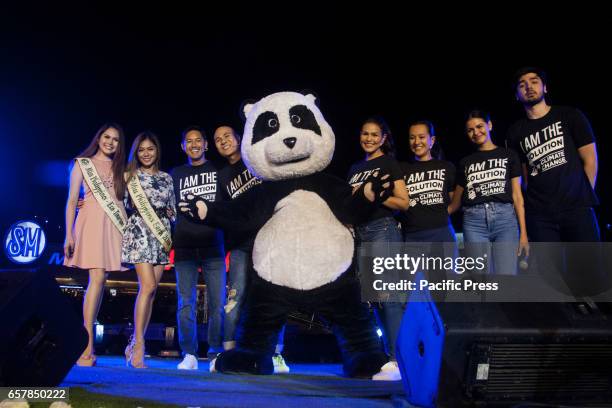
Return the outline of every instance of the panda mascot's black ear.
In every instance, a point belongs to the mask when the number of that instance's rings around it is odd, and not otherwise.
[[[308,89],[305,89],[300,92],[300,93],[310,99],[312,99],[312,102],[319,108],[320,108],[319,104],[319,100],[320,100],[317,94],[313,91]]]
[[[253,99],[248,99],[243,101],[240,107],[240,110],[239,114],[243,122],[246,122],[246,117],[252,108],[253,106],[257,101]]]

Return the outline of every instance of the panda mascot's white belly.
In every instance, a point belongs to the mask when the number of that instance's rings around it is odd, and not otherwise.
[[[355,242],[349,229],[339,222],[325,201],[317,194],[309,191],[297,190],[278,202],[273,216],[259,231],[255,240],[253,255],[254,268],[260,277],[274,284],[301,290],[310,290],[324,285],[337,279],[352,263]]]

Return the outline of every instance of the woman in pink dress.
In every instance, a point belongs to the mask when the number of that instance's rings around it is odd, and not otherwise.
[[[93,366],[96,362],[93,342],[94,338],[93,325],[97,317],[108,271],[121,270],[121,249],[122,233],[117,225],[105,211],[94,195],[83,175],[82,168],[76,159],[81,158],[88,158],[93,166],[108,195],[126,221],[125,209],[122,202],[125,189],[123,174],[125,166],[125,142],[123,130],[118,124],[107,123],[98,130],[88,147],[75,159],[70,176],[70,186],[66,209],[66,234],[64,246],[64,265],[89,270],[89,283],[84,297],[83,308],[84,326],[89,336],[88,345],[77,362],[78,366]],[[77,205],[81,191],[84,191],[84,199],[74,222]]]

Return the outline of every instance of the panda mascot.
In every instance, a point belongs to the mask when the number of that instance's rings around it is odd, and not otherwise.
[[[360,300],[360,288],[354,269],[355,242],[349,226],[364,221],[376,203],[384,201],[391,193],[392,186],[382,174],[353,193],[347,182],[322,172],[332,160],[335,144],[334,133],[316,105],[314,96],[291,92],[280,92],[268,96],[253,104],[243,106],[246,121],[240,154],[249,170],[264,181],[232,201],[209,203],[198,197],[188,196],[179,206],[181,213],[196,222],[201,222],[236,233],[257,232],[252,255],[254,271],[238,330],[236,348],[219,354],[215,362],[215,370],[226,373],[272,374],[273,370],[272,357],[278,333],[286,321],[289,312],[296,310],[315,312],[332,323],[342,353],[344,374],[351,377],[370,378],[387,362],[369,310]]]

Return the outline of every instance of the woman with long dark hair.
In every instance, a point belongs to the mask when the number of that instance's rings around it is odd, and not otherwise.
[[[138,135],[132,144],[125,176],[127,185],[126,208],[131,211],[122,243],[122,259],[124,263],[134,264],[139,283],[139,289],[134,308],[134,333],[125,350],[126,362],[135,368],[147,368],[144,361],[145,347],[144,335],[150,319],[156,290],[162,276],[164,265],[169,263],[169,252],[171,245],[170,232],[171,224],[175,219],[175,199],[171,175],[160,170],[161,154],[161,147],[157,136],[150,132],[143,132]]]
[[[364,243],[382,243],[388,248],[386,244],[398,243],[402,241],[401,231],[393,215],[395,210],[405,211],[409,206],[408,195],[401,171],[397,162],[394,158],[394,152],[392,135],[386,122],[381,117],[372,117],[362,123],[359,140],[361,147],[365,154],[365,160],[355,163],[349,171],[348,181],[355,190],[363,183],[367,183],[369,178],[378,172],[381,176],[388,174],[393,185],[393,195],[381,204],[372,214],[367,222],[355,226],[356,233],[358,240],[358,256],[365,256]],[[378,319],[382,322],[383,336],[391,361],[383,366],[380,373],[376,374],[372,379],[379,380],[399,380],[401,377],[396,359],[395,346],[403,314],[403,303],[388,301],[382,303],[382,316]],[[380,254],[369,254],[375,256],[391,256],[391,253]]]
[[[96,320],[102,299],[107,272],[121,270],[121,240],[126,218],[123,202],[125,184],[123,177],[125,162],[125,141],[123,131],[119,125],[112,123],[106,123],[98,130],[87,148],[75,158],[70,177],[70,186],[65,215],[65,223],[66,233],[64,247],[64,265],[89,270],[89,282],[84,296],[83,307],[84,326],[88,333],[89,340],[86,348],[77,362],[78,366],[95,366],[95,362],[93,325]],[[84,197],[75,221],[77,204],[82,190]]]
[[[463,225],[464,238],[467,252],[477,256],[483,256],[483,243],[493,243],[492,252],[493,262],[489,261],[489,272],[513,275],[517,270],[517,255],[528,255],[529,247],[525,219],[524,202],[521,190],[521,165],[518,156],[513,150],[497,146],[493,143],[491,135],[493,125],[489,115],[481,110],[473,110],[468,114],[465,124],[467,135],[478,151],[460,160],[457,184],[449,210],[451,214],[463,205],[464,210]]]

